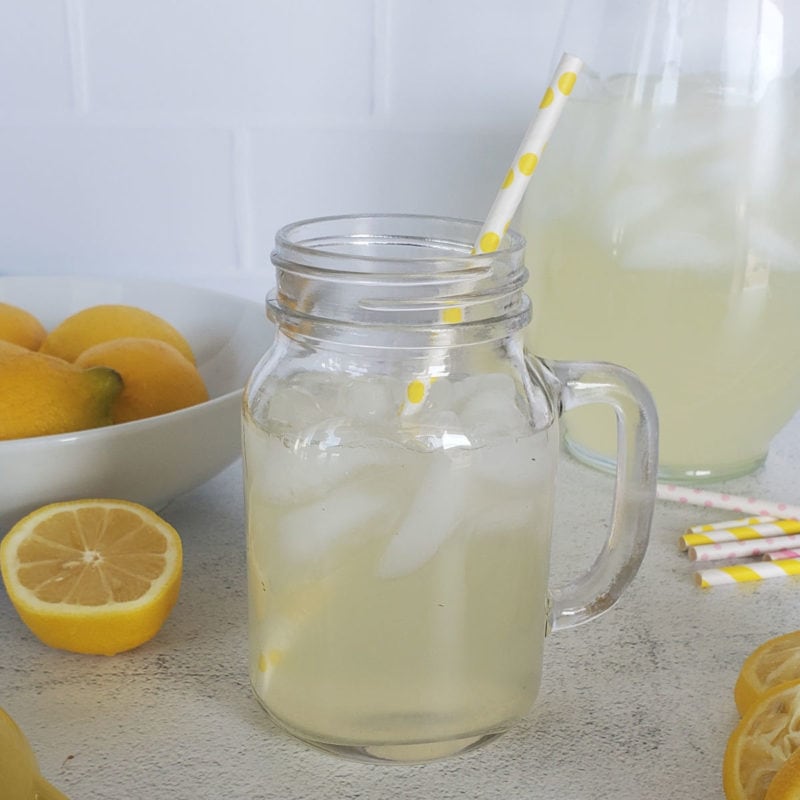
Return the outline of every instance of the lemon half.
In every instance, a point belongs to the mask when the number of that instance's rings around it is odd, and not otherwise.
[[[154,512],[136,503],[121,500],[89,499],[49,504],[21,519],[0,542],[0,567],[9,598],[26,626],[45,644],[72,652],[111,655],[137,647],[152,638],[161,628],[178,598],[182,569],[182,545],[177,531]]]

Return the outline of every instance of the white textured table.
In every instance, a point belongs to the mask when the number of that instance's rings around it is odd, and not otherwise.
[[[544,681],[537,707],[516,729],[480,751],[425,766],[383,767],[344,761],[305,747],[274,727],[249,692],[246,666],[245,552],[240,468],[237,464],[198,490],[174,501],[162,513],[184,535],[185,578],[178,605],[157,638],[136,651],[110,658],[78,656],[46,648],[25,629],[0,589],[0,704],[18,721],[37,753],[44,774],[73,800],[254,800],[458,798],[568,800],[687,798],[722,799],[720,764],[726,740],[737,718],[731,690],[742,659],[762,640],[800,627],[800,581],[790,579],[706,590],[694,587],[689,560],[677,552],[676,539],[689,523],[730,518],[731,513],[657,503],[650,548],[636,582],[612,611],[588,625],[552,636],[546,644]],[[609,478],[568,460],[562,464],[554,557],[555,578],[590,562],[606,529]],[[776,439],[766,466],[754,475],[724,485],[732,492],[800,503],[800,415]]]

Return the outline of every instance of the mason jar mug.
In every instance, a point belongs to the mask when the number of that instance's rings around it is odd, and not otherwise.
[[[372,761],[415,762],[459,753],[500,735],[529,711],[538,691],[545,633],[581,623],[608,609],[635,575],[647,543],[655,492],[657,420],[650,396],[634,374],[613,365],[541,361],[524,350],[522,336],[530,315],[521,237],[510,231],[495,253],[472,253],[479,223],[423,216],[380,215],[327,218],[294,223],[278,232],[273,256],[278,285],[268,298],[268,313],[278,328],[273,344],[253,373],[244,397],[243,438],[247,524],[250,674],[256,696],[275,721],[306,742],[343,755]],[[561,410],[596,401],[610,405],[619,417],[620,455],[610,533],[593,567],[566,587],[547,586]]]

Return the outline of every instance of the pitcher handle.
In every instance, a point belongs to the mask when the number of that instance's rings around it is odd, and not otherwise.
[[[656,408],[651,395],[639,378],[628,369],[608,363],[570,362],[540,360],[541,364],[555,376],[557,395],[560,399],[561,410],[569,410],[583,405],[602,403],[613,407],[617,420],[617,438],[616,481],[609,533],[602,550],[591,567],[571,582],[551,590],[550,631],[562,630],[587,622],[611,608],[638,571],[647,547],[656,495],[658,448],[658,424]],[[529,368],[533,369],[536,359],[529,358]]]

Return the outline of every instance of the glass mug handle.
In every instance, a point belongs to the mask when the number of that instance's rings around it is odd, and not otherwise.
[[[617,458],[616,481],[609,534],[593,565],[584,573],[565,585],[552,589],[549,630],[554,631],[570,628],[590,620],[612,607],[637,573],[646,550],[655,501],[658,453],[658,424],[656,408],[651,395],[638,377],[623,367],[604,363],[550,361],[540,360],[552,377],[549,381],[559,401],[559,412],[590,404],[600,403],[612,406],[617,417]],[[528,368],[536,373],[535,359],[528,358]]]

